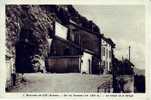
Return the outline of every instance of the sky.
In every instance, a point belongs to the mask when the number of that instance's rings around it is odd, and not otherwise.
[[[131,46],[131,61],[135,66],[136,67],[140,69],[145,69],[145,6],[141,5],[74,5],[75,9],[83,16],[87,18],[88,20],[92,20],[94,23],[98,25],[102,33],[107,37],[111,38],[116,45],[116,47],[114,51],[115,56],[119,59],[121,60],[123,58],[121,57],[128,58],[128,47]]]

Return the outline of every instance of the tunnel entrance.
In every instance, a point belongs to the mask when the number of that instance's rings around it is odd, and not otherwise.
[[[16,72],[19,73],[29,73],[34,72],[34,70],[32,64],[32,59],[31,57],[36,53],[35,49],[36,47],[35,43],[36,44],[35,40],[32,34],[32,31],[30,30],[22,29],[20,33],[19,39],[18,40],[16,44]]]
[[[33,72],[31,61],[30,57],[31,55],[31,50],[30,45],[22,41],[18,41],[20,42],[17,42],[16,47],[16,72],[20,73]]]

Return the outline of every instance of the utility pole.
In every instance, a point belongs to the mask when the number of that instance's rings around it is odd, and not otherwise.
[[[130,53],[131,46],[129,46],[129,60],[130,62],[131,51]]]

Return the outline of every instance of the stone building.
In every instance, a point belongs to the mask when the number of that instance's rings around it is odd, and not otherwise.
[[[82,26],[81,26],[75,22],[75,21],[71,19],[70,22],[69,26],[70,30],[69,39],[75,44],[79,46],[79,47],[82,51],[82,54],[83,58],[82,56],[83,61],[82,59],[81,69],[85,69],[86,68],[82,68],[85,66],[85,67],[87,66],[89,70],[85,71],[83,70],[83,71],[81,70],[81,73],[100,74],[99,73],[99,64],[101,59],[100,58],[101,54],[100,56],[100,50],[101,46],[99,44],[101,43],[100,39],[101,41],[101,36],[100,32],[97,33],[90,29],[86,28]],[[86,59],[84,61],[84,58],[88,58]]]
[[[54,14],[56,20],[52,23],[54,23],[54,34],[52,37],[52,43],[50,47],[50,51],[48,59],[47,69],[50,69],[47,71],[53,72],[78,72],[92,74],[99,74],[100,53],[100,40],[101,36],[100,32],[97,33],[91,30],[95,30],[93,29],[89,29],[84,26],[80,26],[84,24],[89,21],[77,23],[74,18],[60,18],[60,14],[59,13],[59,17],[57,13]],[[61,61],[60,63],[64,63],[61,67],[62,67],[62,71],[60,70],[57,71],[56,68],[54,70],[52,63],[55,65],[56,65],[60,62],[57,61]],[[65,6],[62,7],[58,9],[61,10],[62,14],[68,15],[71,13],[63,12],[67,10],[68,9],[64,10]],[[66,68],[70,68],[70,70],[72,66],[76,66],[72,71],[70,71]],[[77,62],[76,64],[74,63],[72,64],[70,60],[69,59],[76,60],[72,62]],[[81,20],[83,20],[79,18],[79,22]],[[60,67],[59,66],[60,65],[56,66],[56,67]],[[56,61],[55,59],[56,57]]]

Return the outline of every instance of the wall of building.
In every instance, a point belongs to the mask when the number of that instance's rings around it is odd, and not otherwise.
[[[72,44],[71,45],[69,41],[65,41],[58,38],[56,38],[52,40],[52,44],[50,49],[50,53],[49,56],[75,56],[80,54],[81,53],[79,48],[74,47]]]
[[[80,62],[79,64],[80,60],[80,56],[61,56],[59,57],[52,57],[48,58],[48,64],[47,68],[46,68],[48,72],[57,73],[69,73],[71,72],[78,73],[79,71],[80,64],[79,66]]]
[[[88,53],[84,52],[81,59],[81,73],[85,73],[90,74],[92,73],[92,55]]]
[[[74,43],[80,46],[81,48],[90,50],[90,51],[94,52],[95,55],[99,56],[100,54],[100,48],[99,43],[100,45],[100,40],[98,36],[92,32],[90,32],[85,29],[81,27],[79,27],[76,25],[71,24],[70,26],[69,24],[69,29],[70,27],[69,32],[70,32],[69,35],[68,39],[72,41]]]

